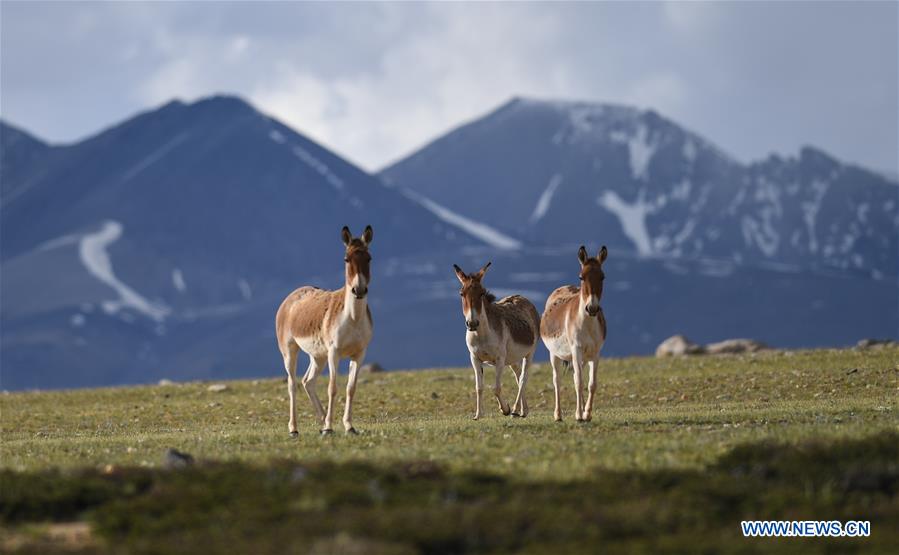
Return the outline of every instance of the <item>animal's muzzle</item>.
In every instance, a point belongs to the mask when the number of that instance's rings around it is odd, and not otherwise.
[[[475,320],[467,320],[466,323],[466,327],[468,331],[475,331],[477,330],[479,326],[479,322]]]
[[[596,316],[600,310],[598,306],[591,306],[589,305],[585,307],[586,312],[592,317],[592,316]]]
[[[364,298],[367,294],[367,288],[359,287],[354,287],[350,290],[356,298],[360,299]]]

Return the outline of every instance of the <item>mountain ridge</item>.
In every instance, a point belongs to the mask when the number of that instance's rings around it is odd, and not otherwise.
[[[899,269],[893,235],[899,234],[896,183],[862,166],[842,162],[819,147],[803,146],[795,156],[770,155],[762,160],[742,163],[706,138],[653,111],[615,104],[514,98],[485,115],[458,126],[381,171],[379,175],[394,186],[405,187],[452,210],[489,224],[520,240],[536,244],[559,244],[598,234],[619,247],[631,248],[641,256],[704,256],[742,261],[761,256],[771,261],[865,272],[875,276],[896,275]],[[828,219],[827,226],[814,226],[823,205]],[[842,202],[859,215],[853,219],[838,205]]]
[[[604,308],[611,332],[604,353],[613,356],[651,352],[664,337],[680,332],[704,342],[745,335],[784,347],[850,344],[863,337],[897,334],[899,315],[892,305],[882,311],[884,297],[898,295],[896,282],[855,267],[817,266],[800,257],[760,257],[758,248],[791,243],[791,236],[777,226],[780,219],[817,223],[816,250],[853,265],[853,256],[881,252],[882,201],[844,192],[860,175],[852,167],[837,168],[813,150],[795,159],[774,157],[751,174],[658,115],[618,108],[599,111],[584,107],[560,127],[557,109],[540,109],[535,123],[511,106],[489,133],[513,123],[513,132],[486,142],[477,132],[453,147],[472,154],[461,167],[453,160],[425,164],[425,178],[471,176],[461,204],[437,200],[406,184],[391,185],[238,98],[219,94],[191,103],[172,101],[111,126],[80,143],[58,146],[23,140],[20,159],[14,145],[2,148],[4,185],[17,193],[0,197],[0,311],[2,387],[9,389],[145,383],[167,378],[179,380],[284,375],[272,334],[273,315],[283,297],[299,285],[339,288],[343,280],[341,225],[357,233],[368,223],[375,228],[370,302],[377,330],[367,358],[390,368],[466,365],[468,358],[452,263],[474,268],[493,260],[488,286],[499,294],[523,293],[540,307],[559,282],[576,283],[576,245],[610,245]],[[737,247],[749,240],[748,257],[736,260],[727,242],[720,249],[696,248],[695,239],[716,243],[707,233],[737,223]],[[829,231],[830,222],[857,235],[846,254],[840,251],[844,234]],[[634,237],[643,242],[647,257],[633,249]],[[726,188],[708,184],[724,176]],[[795,239],[805,249],[807,235]]]
[[[453,248],[484,245],[480,240],[449,224],[354,165],[237,98],[216,96],[191,103],[169,102],[156,109],[142,112],[81,142],[53,149],[53,154],[9,185],[19,193],[0,202],[0,242],[3,382],[11,387],[53,383],[121,383],[165,366],[171,375],[194,376],[245,371],[256,359],[275,369],[280,365],[269,332],[276,305],[295,287],[305,284],[334,288],[343,285],[341,227],[347,225],[357,234],[370,223],[376,231],[372,254],[393,267],[405,268],[403,261],[438,244]],[[373,287],[372,302],[382,304],[381,317],[411,323],[390,327],[423,343],[422,334],[404,314],[416,307],[395,304],[399,284],[390,288]],[[52,370],[63,364],[76,374],[53,382]],[[115,378],[118,365],[123,377]]]

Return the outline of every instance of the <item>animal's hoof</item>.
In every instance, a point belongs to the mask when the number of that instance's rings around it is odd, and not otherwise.
[[[511,414],[511,410],[508,408],[504,408],[506,409],[501,409],[502,414],[506,416],[510,415]]]
[[[359,432],[352,427],[350,427],[350,428],[346,430],[347,435],[359,435]]]
[[[514,418],[521,418],[524,416],[516,412],[512,412],[511,415]]]
[[[554,418],[555,422],[562,422],[562,417],[560,416],[558,416]]]
[[[299,434],[298,431],[291,431],[290,433],[290,437],[295,439],[298,438]]]
[[[579,416],[579,417],[576,418],[576,420],[578,423],[582,423],[585,422],[583,418]]]
[[[472,420],[479,420],[480,416],[481,415],[476,414],[472,416]]]
[[[334,433],[332,429],[324,429],[320,431],[321,436],[324,437],[330,435]]]

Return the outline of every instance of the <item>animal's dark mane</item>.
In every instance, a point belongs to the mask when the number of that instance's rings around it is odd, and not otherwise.
[[[492,303],[496,301],[496,296],[489,291],[485,291],[485,299],[488,303]]]

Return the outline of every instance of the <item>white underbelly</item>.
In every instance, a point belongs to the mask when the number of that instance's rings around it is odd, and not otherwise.
[[[483,363],[494,365],[501,359],[507,364],[520,364],[523,358],[531,354],[531,349],[525,346],[521,346],[510,341],[508,348],[504,347],[498,342],[480,340],[475,336],[468,336],[467,343],[470,353]]]
[[[544,342],[551,355],[564,360],[571,360],[571,351],[569,343],[567,339],[564,335],[552,338],[544,339]]]
[[[302,351],[308,354],[314,358],[326,357],[328,353],[328,349],[323,340],[319,337],[313,337],[295,338],[296,343]]]

